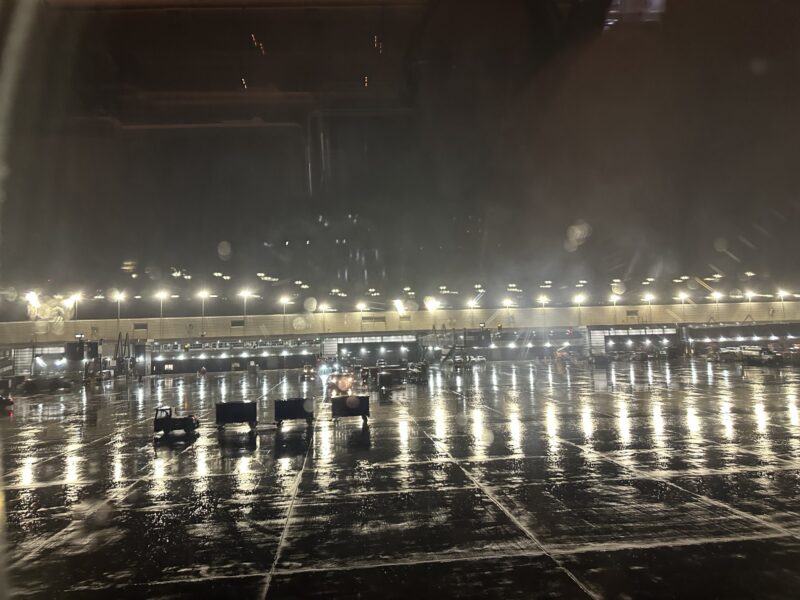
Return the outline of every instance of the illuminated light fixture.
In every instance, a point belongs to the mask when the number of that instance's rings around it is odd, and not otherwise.
[[[666,346],[669,345],[669,340],[665,338],[662,341],[662,345]]]
[[[290,298],[286,296],[282,296],[279,301],[279,302],[285,306],[287,304],[291,303],[291,299]]]
[[[609,340],[608,342],[608,346],[611,347],[613,347],[615,344],[614,340]]]
[[[360,353],[362,354],[366,354],[367,353],[367,349],[365,347],[361,347],[360,349]]]
[[[550,299],[545,295],[539,295],[537,298],[537,303],[542,305],[543,309],[550,301]]]
[[[586,300],[586,295],[584,294],[578,294],[573,297],[573,301],[576,305],[581,306]]]
[[[533,346],[534,345],[530,342],[529,341],[526,345],[527,348],[532,348]]]
[[[393,300],[393,304],[398,314],[402,316],[406,314],[406,310],[403,301],[399,299]]]
[[[473,309],[477,306],[477,300],[475,299],[469,299],[466,304],[468,308]]]
[[[208,358],[206,354],[205,353],[201,353],[197,358],[201,360],[205,360]]]
[[[240,358],[249,358],[249,354],[247,352],[243,352],[240,354]]]
[[[754,291],[748,290],[744,294],[748,301],[752,301],[752,299],[755,295]]]
[[[363,302],[359,302],[356,306],[356,309],[363,312],[363,311],[367,309],[367,305]]]
[[[238,295],[241,297],[246,299],[251,297],[254,295],[252,291],[248,289],[244,289],[240,291],[239,291]]]
[[[616,305],[616,304],[621,298],[619,295],[615,294],[611,294],[609,298],[609,301]]]
[[[650,303],[655,299],[655,296],[651,293],[646,293],[643,297],[644,301]]]
[[[62,303],[65,307],[70,308],[82,300],[81,293],[75,293],[64,299]]]
[[[508,348],[516,348],[516,344],[515,342],[511,342],[508,344]]]
[[[439,300],[435,298],[431,297],[425,299],[425,306],[427,310],[432,312],[440,308],[441,304]]]
[[[713,299],[717,302],[722,298],[725,296],[720,292],[718,291],[713,291],[711,295]]]
[[[509,308],[513,306],[515,304],[514,303],[511,299],[505,298],[502,303],[505,308]]]
[[[626,342],[627,347],[628,346],[632,346],[633,345],[633,341],[630,339],[629,338]]]
[[[710,337],[706,337],[704,340],[705,343],[711,343],[712,341]]]
[[[495,343],[491,343],[490,345],[490,349],[496,349],[496,347],[497,347]]]
[[[155,298],[163,301],[164,300],[170,297],[170,293],[164,290],[160,290],[155,294]]]
[[[683,302],[688,299],[688,295],[686,292],[680,291],[677,296],[680,301]]]
[[[324,313],[330,310],[330,306],[328,304],[324,303],[319,305],[318,310],[319,310]]]
[[[408,351],[408,348],[402,345],[400,349],[402,353],[404,353]]]
[[[202,299],[206,299],[210,297],[210,292],[204,289],[197,292],[197,297]]]

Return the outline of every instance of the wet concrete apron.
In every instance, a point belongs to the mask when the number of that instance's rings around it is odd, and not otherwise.
[[[800,587],[800,371],[740,368],[697,361],[677,364],[618,364],[599,370],[525,362],[491,364],[459,375],[433,369],[428,386],[398,386],[387,399],[372,395],[372,417],[365,427],[358,418],[331,422],[329,403],[317,401],[315,425],[287,421],[279,432],[270,425],[274,398],[322,394],[323,382],[301,383],[298,371],[161,378],[138,383],[113,382],[100,389],[18,400],[13,417],[0,419],[3,519],[5,523],[7,579],[18,597],[189,598],[409,597],[795,598]],[[152,413],[159,404],[201,417],[200,436],[153,443]],[[262,423],[256,436],[237,426],[218,434],[212,422],[215,401],[258,400]]]

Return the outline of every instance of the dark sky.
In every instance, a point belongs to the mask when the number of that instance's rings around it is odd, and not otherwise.
[[[342,286],[357,294],[372,286],[391,292],[400,288],[516,281],[532,289],[542,279],[607,281],[622,277],[633,290],[646,276],[668,281],[681,274],[708,276],[718,269],[734,283],[748,269],[781,281],[794,281],[800,183],[796,146],[800,135],[800,8],[794,0],[672,0],[651,20],[629,13],[604,30],[591,14],[550,16],[541,1],[444,1],[395,6],[324,9],[43,10],[34,34],[28,66],[18,98],[8,201],[4,210],[1,278],[5,283],[109,286],[125,281],[122,262],[133,261],[142,281],[169,281],[170,266],[188,269],[198,282],[220,269],[241,280],[263,271],[287,281],[301,278],[323,288]],[[230,241],[233,251],[227,261],[217,253],[219,241]]]

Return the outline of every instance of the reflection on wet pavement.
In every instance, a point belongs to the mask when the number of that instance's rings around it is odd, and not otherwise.
[[[698,361],[685,363],[615,364],[599,370],[531,362],[498,362],[458,375],[433,368],[427,386],[397,386],[387,398],[371,397],[371,420],[332,420],[321,382],[302,383],[297,371],[174,377],[136,383],[110,382],[100,389],[19,399],[13,416],[0,419],[2,470],[0,513],[5,522],[7,577],[19,597],[341,597],[469,596],[492,597],[796,597],[800,580],[800,370],[740,369]],[[261,422],[254,436],[244,426],[217,431],[213,422],[216,401],[257,400]],[[200,434],[153,441],[152,415],[159,404],[201,418]],[[272,400],[295,395],[316,396],[316,422],[288,421],[278,430],[272,424]]]

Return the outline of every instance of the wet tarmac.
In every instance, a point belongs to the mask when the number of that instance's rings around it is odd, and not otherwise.
[[[5,523],[7,579],[16,596],[50,598],[362,598],[453,597],[512,598],[797,598],[800,587],[800,371],[734,367],[699,362],[619,364],[600,369],[522,362],[491,363],[459,375],[433,369],[427,386],[397,386],[388,399],[371,392],[371,417],[366,427],[358,417],[332,422],[321,381],[301,383],[298,371],[171,377],[134,382],[108,382],[102,389],[19,399],[12,416],[0,419],[1,482],[0,515]],[[151,417],[159,404],[200,417],[200,435],[154,442]],[[236,425],[219,434],[213,424],[216,401],[258,400],[261,422],[255,435]],[[316,397],[316,420],[310,429],[304,421],[285,422],[279,432],[272,424],[272,400],[301,395]]]

